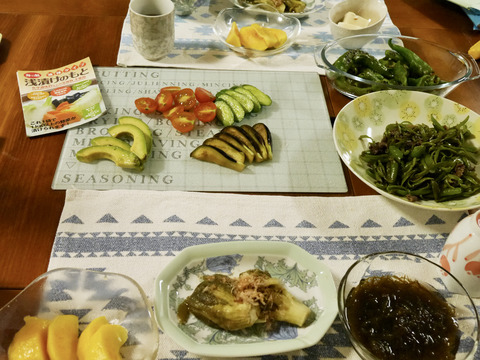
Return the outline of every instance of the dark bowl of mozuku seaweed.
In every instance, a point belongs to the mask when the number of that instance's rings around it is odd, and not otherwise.
[[[409,36],[381,35],[359,35],[346,37],[318,46],[315,50],[315,59],[318,66],[323,69],[333,88],[348,97],[353,98],[369,93],[381,90],[409,90],[427,92],[440,96],[444,96],[462,83],[480,77],[480,72],[477,63],[470,55],[450,50],[432,42]]]
[[[401,252],[382,252],[367,255],[354,263],[346,272],[339,285],[338,294],[339,316],[357,353],[365,360],[428,360],[462,360],[474,357],[478,344],[479,318],[473,302],[468,293],[455,277],[434,262],[418,255]]]

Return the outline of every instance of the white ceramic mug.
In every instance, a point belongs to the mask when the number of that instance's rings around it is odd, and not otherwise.
[[[174,20],[175,14],[173,1],[169,0],[131,0],[129,7],[130,23],[134,46],[141,55],[148,60],[156,60],[162,58],[172,51],[175,37]]]
[[[480,297],[480,210],[461,220],[454,228],[449,235],[440,255],[439,262],[441,266],[447,270],[457,278],[467,290],[472,297]]]

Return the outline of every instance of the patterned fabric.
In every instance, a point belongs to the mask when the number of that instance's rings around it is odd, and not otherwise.
[[[197,8],[190,16],[175,16],[175,41],[174,50],[164,58],[156,61],[148,61],[138,54],[134,48],[130,26],[130,20],[127,14],[122,31],[121,41],[117,60],[117,64],[121,66],[151,66],[227,70],[275,70],[314,72],[323,73],[323,70],[316,66],[314,52],[316,46],[320,46],[333,39],[329,29],[328,18],[328,11],[332,5],[341,0],[317,0],[316,7],[318,11],[306,17],[300,19],[302,29],[294,44],[284,52],[273,56],[251,58],[236,54],[218,40],[213,30],[213,25],[218,14],[222,9],[235,6],[228,0],[197,0],[196,4]],[[388,15],[379,33],[386,34],[398,35],[401,34]]]
[[[348,197],[319,197],[216,194],[171,191],[167,192],[113,190],[109,191],[67,190],[65,205],[58,228],[48,268],[75,267],[122,273],[135,279],[152,300],[154,280],[161,269],[184,248],[200,244],[245,240],[283,241],[296,244],[316,257],[330,268],[337,285],[350,265],[362,255],[379,251],[398,250],[419,254],[436,261],[449,232],[467,213],[423,210],[397,203],[380,196]],[[261,357],[265,359],[358,359],[340,323],[337,319],[319,343],[312,347],[286,354]],[[158,359],[194,359],[199,358],[176,345],[166,334],[160,333],[160,345]],[[480,360],[480,351],[474,359]]]

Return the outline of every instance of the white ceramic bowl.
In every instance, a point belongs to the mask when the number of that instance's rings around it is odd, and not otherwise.
[[[348,0],[334,4],[329,12],[328,16],[331,34],[335,40],[344,37],[363,34],[374,34],[379,31],[385,19],[388,12],[385,3],[381,0]],[[368,26],[358,29],[354,29],[346,28],[337,24],[342,21],[347,12],[352,12],[370,21]]]
[[[465,199],[440,202],[432,200],[420,200],[413,202],[409,201],[406,197],[393,195],[376,187],[374,179],[367,174],[367,165],[358,158],[363,150],[368,150],[369,139],[359,139],[363,135],[367,135],[376,141],[380,141],[387,125],[396,122],[408,121],[414,124],[426,123],[429,127],[433,126],[430,119],[433,114],[441,124],[451,126],[459,123],[469,116],[468,127],[475,137],[472,142],[475,147],[480,148],[480,115],[465,107],[453,101],[434,95],[422,92],[395,90],[375,92],[356,98],[345,106],[339,113],[334,123],[333,132],[335,146],[339,155],[348,168],[362,181],[376,191],[390,199],[421,208],[449,211],[461,211],[473,209],[480,207],[480,194],[474,195]],[[476,166],[476,174],[480,177],[480,165]],[[480,153],[476,153],[476,159],[480,164]]]
[[[320,261],[296,245],[287,242],[271,241],[233,241],[188,247],[179,254],[161,271],[155,282],[155,314],[160,328],[178,344],[191,353],[219,358],[259,356],[297,350],[317,344],[331,326],[337,314],[336,289],[330,270]],[[299,300],[307,304],[315,315],[313,322],[302,328],[283,324],[268,334],[255,326],[236,332],[230,332],[213,328],[198,320],[192,315],[185,325],[178,324],[177,308],[202,280],[203,276],[218,273],[237,277],[241,272],[255,268],[271,271],[272,275],[281,279],[288,291]]]
[[[222,10],[217,17],[213,28],[214,32],[222,43],[234,51],[242,55],[252,57],[271,56],[282,52],[289,48],[295,41],[301,30],[301,25],[299,19],[292,17],[288,17],[275,11],[272,7],[265,5],[257,5],[241,9],[243,8],[227,8]],[[284,30],[287,35],[287,41],[280,47],[263,51],[234,46],[226,42],[227,37],[234,21],[239,29],[256,23],[266,27]]]
[[[150,305],[144,292],[134,280],[122,274],[103,272],[72,268],[61,268],[47,272],[36,279],[24,289],[21,293],[0,309],[0,359],[5,359],[7,351],[15,333],[24,325],[24,316],[35,316],[45,319],[53,319],[56,315],[67,314],[77,315],[79,319],[79,327],[81,331],[93,320],[100,316],[105,316],[110,323],[123,326],[128,332],[127,342],[121,347],[120,352],[125,360],[140,360],[155,359],[158,348],[158,331]]]

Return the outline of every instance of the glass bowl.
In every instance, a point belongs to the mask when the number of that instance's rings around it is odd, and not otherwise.
[[[435,263],[421,256],[402,252],[382,252],[368,255],[355,262],[347,271],[340,283],[338,293],[339,316],[357,353],[365,360],[374,360],[379,358],[373,355],[358,339],[352,332],[352,324],[354,318],[351,308],[346,305],[346,301],[352,289],[358,286],[361,282],[369,277],[391,275],[401,277],[405,276],[411,280],[417,280],[432,292],[438,294],[445,299],[448,304],[455,312],[454,319],[458,325],[459,346],[455,356],[455,360],[463,360],[474,356],[478,344],[479,328],[479,318],[474,303],[467,292],[454,276]],[[377,315],[381,305],[377,304],[373,313]],[[393,332],[401,321],[390,326]],[[372,323],[373,321],[364,320],[364,324]],[[406,316],[401,316],[397,318],[404,320]],[[365,301],[361,306],[368,306]],[[414,355],[411,359],[418,358]],[[384,343],[385,348],[389,346]],[[368,296],[372,294],[367,292]]]
[[[110,323],[123,326],[128,332],[127,342],[121,347],[120,352],[124,359],[130,360],[155,359],[158,347],[158,330],[151,307],[144,292],[135,281],[128,277],[120,274],[72,268],[60,268],[45,273],[37,278],[20,293],[0,310],[0,359],[6,358],[8,348],[15,334],[24,324],[24,316],[35,316],[45,319],[53,319],[56,315],[67,314],[77,315],[79,319],[79,327],[82,331],[91,321],[100,316],[105,316]]]
[[[315,60],[318,66],[323,69],[332,87],[349,98],[354,98],[372,92],[382,90],[409,90],[426,92],[441,96],[445,96],[457,86],[464,82],[480,78],[480,71],[477,63],[470,55],[452,51],[432,42],[413,37],[404,36],[386,35],[365,34],[345,37],[315,48]],[[440,84],[427,86],[404,86],[368,80],[341,70],[334,66],[334,62],[347,51],[353,49],[360,49],[379,59],[385,57],[385,50],[391,50],[387,42],[392,37],[393,43],[407,48],[413,51],[432,67],[435,73],[445,82]],[[346,77],[356,83],[354,87],[345,86]]]
[[[301,30],[301,26],[300,22],[297,18],[285,16],[276,11],[273,7],[266,5],[255,5],[244,9],[240,8],[228,8],[221,10],[216,19],[213,29],[220,41],[234,51],[245,56],[252,57],[271,56],[282,52],[289,48],[295,41]],[[249,49],[244,47],[236,47],[226,42],[227,37],[234,21],[239,29],[256,23],[265,27],[280,29],[286,32],[287,38],[286,42],[281,46],[277,48],[262,50]]]

